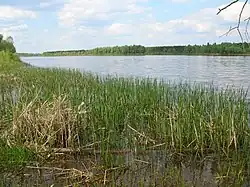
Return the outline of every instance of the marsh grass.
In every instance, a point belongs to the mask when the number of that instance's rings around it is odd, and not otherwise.
[[[16,169],[21,168],[29,164],[30,160],[35,160],[35,155],[33,152],[28,149],[24,147],[13,146],[13,147],[8,146],[3,140],[0,140],[0,169],[2,170],[0,173],[6,170],[7,169]]]
[[[45,124],[49,132],[51,128],[49,123],[58,123],[65,126],[70,125],[73,130],[77,126],[78,146],[95,145],[94,148],[106,153],[114,149],[146,149],[150,147],[157,147],[161,149],[170,149],[179,152],[187,151],[204,153],[209,152],[218,152],[228,155],[230,151],[236,151],[243,148],[248,142],[249,136],[247,104],[244,91],[231,89],[221,90],[216,89],[212,86],[206,86],[195,84],[191,85],[186,83],[174,84],[152,79],[131,79],[115,77],[100,77],[90,74],[83,74],[74,70],[47,69],[33,68],[25,68],[21,70],[13,70],[12,75],[18,79],[12,87],[2,84],[1,99],[5,106],[1,110],[4,116],[9,115],[12,128],[28,124],[34,129]],[[61,95],[67,98],[67,108],[62,110],[72,117],[66,118],[56,113],[57,106]],[[14,88],[18,93],[16,105],[10,100]],[[79,114],[78,107],[84,104],[84,112]],[[23,130],[27,133],[23,128],[16,132],[16,138]],[[63,140],[61,144],[67,144]]]
[[[100,154],[103,162],[109,168],[115,167],[114,152],[119,153],[138,152],[153,149],[165,150],[186,155],[197,155],[203,157],[209,154],[223,155],[228,159],[232,157],[232,153],[239,153],[247,157],[249,148],[248,104],[245,90],[228,88],[224,89],[218,89],[211,85],[166,82],[148,78],[101,77],[90,73],[82,73],[76,70],[49,69],[35,68],[26,68],[19,64],[12,66],[22,68],[7,68],[1,72],[0,85],[0,125],[1,137],[10,147],[21,146],[28,148],[37,153],[53,150],[55,148],[63,148],[74,150],[87,148],[92,150],[93,154]],[[0,60],[0,65],[6,64],[4,60]]]

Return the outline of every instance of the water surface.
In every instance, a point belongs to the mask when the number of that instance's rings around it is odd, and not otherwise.
[[[236,56],[85,56],[81,57],[23,57],[22,60],[35,66],[42,67],[54,67],[79,69],[82,71],[86,71],[104,75],[132,76],[141,77],[149,77],[173,81],[183,81],[203,83],[212,83],[220,87],[234,86],[240,88],[248,89],[250,85],[250,56]]]

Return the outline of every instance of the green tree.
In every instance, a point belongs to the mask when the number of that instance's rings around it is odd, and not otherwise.
[[[1,43],[3,39],[3,35],[1,33],[0,35],[0,43]]]
[[[6,41],[5,39],[4,41],[3,36],[4,35],[0,34],[0,51],[8,51],[13,53],[17,52],[16,51],[14,44],[13,39],[11,36],[7,37]]]

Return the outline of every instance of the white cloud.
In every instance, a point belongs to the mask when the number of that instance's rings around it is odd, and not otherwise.
[[[220,42],[220,41],[233,39],[234,40],[240,41],[240,39],[236,32],[234,32],[229,36],[222,38],[219,37],[227,32],[230,24],[233,19],[228,20],[227,16],[234,14],[230,11],[236,12],[234,9],[230,10],[230,8],[226,14],[216,15],[218,7],[213,8],[206,8],[182,18],[172,20],[165,22],[153,22],[129,23],[115,22],[107,26],[95,30],[96,40],[100,40],[107,45],[112,45],[113,42],[117,42],[117,44],[130,44],[157,45],[164,45],[183,44],[192,43],[190,44],[209,42]],[[77,34],[82,34],[76,32],[75,36],[77,39]],[[74,35],[72,39],[74,41]]]
[[[191,31],[191,30],[198,33],[203,32],[210,32],[213,28],[213,27],[212,23],[207,22],[203,22],[199,20],[185,19],[175,19],[177,20],[173,20],[169,21],[169,25],[171,25],[172,29],[175,29],[175,31],[182,31],[182,30],[187,33]]]
[[[174,38],[178,38],[178,34],[184,36],[195,34],[215,34],[219,26],[217,21],[216,23],[215,9],[204,9],[196,13],[180,19],[171,20],[166,22],[134,23],[128,24],[118,23],[114,23],[109,26],[105,28],[105,32],[110,36],[126,35],[130,35],[137,38],[145,38],[145,41],[148,37],[151,38],[159,38],[164,39],[161,41],[165,41],[169,40],[169,37]]]
[[[171,2],[176,3],[184,3],[192,1],[190,0],[170,0]]]
[[[101,32],[108,37],[128,36],[131,38],[131,42],[136,38],[165,38],[171,36],[171,38],[178,37],[178,35],[182,35],[182,37],[195,34],[202,36],[206,39],[210,39],[204,35],[206,35],[213,39],[220,37],[225,30],[226,32],[229,27],[229,21],[231,22],[237,20],[237,14],[242,6],[242,2],[237,3],[226,11],[217,16],[218,7],[212,8],[206,8],[185,17],[165,22],[152,22],[152,20],[148,21],[136,22],[126,23],[115,21],[119,19],[112,19],[114,15],[134,13],[137,14],[143,13],[146,9],[145,7],[138,6],[138,2],[147,2],[144,0],[126,0],[122,1],[112,0],[105,0],[101,1],[95,0],[90,1],[88,0],[69,0],[64,6],[62,10],[59,13],[59,18],[62,23],[71,25],[77,27],[79,32],[75,32],[74,35],[81,32],[87,34],[99,36]],[[77,22],[81,25],[79,21],[88,20],[93,20],[104,19],[114,22],[101,28],[89,29],[86,25],[83,29],[79,29]],[[246,8],[245,13],[250,12],[249,5]],[[184,0],[171,0],[177,2],[184,2]]]
[[[36,13],[32,11],[26,10],[21,9],[9,6],[0,6],[0,20],[11,20],[15,19],[30,18],[34,18],[36,17]]]
[[[129,24],[115,23],[111,24],[111,25],[104,28],[104,33],[103,31],[101,32],[110,37],[126,36],[131,37],[131,40],[135,39],[133,38],[141,39],[145,39],[148,37],[153,38],[154,36],[161,35],[163,36],[171,33],[172,32],[171,25],[168,24],[170,23],[160,23],[156,22],[154,23],[148,23],[132,24],[134,23]]]
[[[132,25],[117,23],[115,23],[111,25],[106,29],[107,34],[114,35],[120,35],[127,34],[131,33],[132,28],[133,30]]]
[[[52,2],[40,2],[39,7],[41,8],[45,8],[50,6],[54,3]]]
[[[40,0],[39,7],[41,8],[45,8],[60,4],[65,2],[65,0]]]
[[[74,25],[78,22],[84,20],[106,20],[121,14],[139,14],[144,12],[149,9],[144,7],[137,4],[138,2],[142,3],[148,1],[146,0],[123,0],[121,1],[115,0],[70,0],[69,1],[65,3],[63,8],[60,10],[58,15],[59,17],[60,22],[64,25],[70,25],[70,26]]]
[[[228,31],[230,25],[234,26],[237,21],[238,11],[242,4],[236,4],[226,11],[217,16],[218,7],[202,9],[189,15],[168,21],[159,21],[145,4],[146,0],[125,0],[121,1],[115,0],[68,0],[58,14],[60,23],[71,25],[70,27],[61,29],[51,37],[52,29],[49,30],[49,34],[42,30],[42,34],[47,38],[46,41],[40,36],[33,40],[34,44],[40,43],[33,48],[40,48],[36,51],[67,49],[81,49],[92,48],[100,46],[106,46],[131,44],[154,45],[170,45],[193,44],[197,44],[227,41],[241,41],[236,32],[233,32],[230,36],[226,36],[222,38],[219,37]],[[30,44],[26,44],[26,49],[30,49]],[[250,12],[247,7],[244,14]],[[100,25],[100,20],[103,20]]]
[[[36,18],[36,14],[34,11],[26,10],[19,8],[11,6],[6,6],[0,5],[0,33],[4,35],[4,37],[11,36],[14,38],[15,43],[20,43],[21,39],[23,38],[24,34],[28,29],[28,25],[23,22],[24,19]]]
[[[14,38],[14,40],[17,41],[16,38],[22,38],[23,33],[26,31],[27,31],[28,27],[26,24],[22,24],[18,25],[11,25],[5,26],[0,28],[0,33],[3,34],[3,35],[5,38],[9,36],[15,37]]]
[[[2,32],[13,32],[25,30],[29,27],[25,24],[20,24],[22,25],[14,25],[1,29]]]

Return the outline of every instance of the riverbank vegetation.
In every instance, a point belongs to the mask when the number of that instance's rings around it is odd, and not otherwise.
[[[161,46],[147,47],[140,45],[122,46],[106,47],[102,47],[86,50],[79,50],[57,51],[50,51],[39,54],[39,53],[34,54],[28,53],[20,53],[19,56],[74,56],[97,55],[250,55],[250,48],[248,43],[227,43],[215,44],[217,43],[211,44],[207,43],[206,45],[198,45],[176,46]],[[242,47],[244,44],[244,48]]]
[[[248,105],[245,91],[232,89],[220,90],[215,88],[211,85],[205,85],[181,83],[172,83],[146,78],[101,77],[90,73],[81,73],[75,70],[31,68],[23,65],[14,53],[0,52],[0,110],[1,150],[0,159],[5,161],[0,163],[1,167],[8,167],[3,164],[25,166],[30,164],[32,169],[37,168],[44,169],[40,164],[33,166],[33,162],[58,159],[58,154],[91,154],[99,164],[94,176],[102,176],[102,184],[105,183],[105,177],[111,176],[113,183],[118,174],[128,169],[128,155],[133,156],[129,162],[133,169],[135,163],[150,164],[146,161],[138,160],[139,154],[150,154],[155,151],[163,151],[168,155],[180,155],[177,157],[194,157],[204,159],[216,155],[214,159],[223,158],[240,164],[235,171],[231,165],[221,168],[220,175],[228,174],[228,178],[233,176],[237,170],[243,172],[237,178],[242,184],[248,176],[244,168],[248,168],[248,154],[250,138],[248,123]],[[58,172],[66,172],[78,177],[85,177],[85,182],[90,179],[94,180],[92,172],[80,172],[76,170],[61,170],[57,168]],[[169,184],[164,179],[160,180],[165,184]],[[45,166],[45,170],[54,170]],[[114,177],[111,171],[117,171]],[[180,183],[186,183],[178,177]],[[165,177],[171,177],[167,172]],[[220,183],[224,181],[222,176]]]
[[[161,145],[161,148],[182,152],[189,151],[203,154],[207,152],[223,152],[228,155],[231,150],[236,151],[239,147],[244,147],[246,135],[248,131],[248,115],[244,92],[238,91],[218,91],[212,88],[199,85],[178,84],[178,85],[147,79],[143,80],[137,79],[113,78],[114,77],[102,78],[73,71],[33,69],[29,68],[18,71],[13,71],[11,77],[4,77],[7,86],[2,87],[4,103],[7,107],[2,111],[8,111],[1,116],[10,115],[13,127],[12,134],[16,142],[24,142],[31,147],[36,146],[36,150],[54,148],[78,148],[94,143],[93,148],[106,153],[113,150],[124,150],[145,149],[156,146]],[[13,82],[13,89],[8,83],[11,78]],[[41,132],[43,135],[38,136]]]

